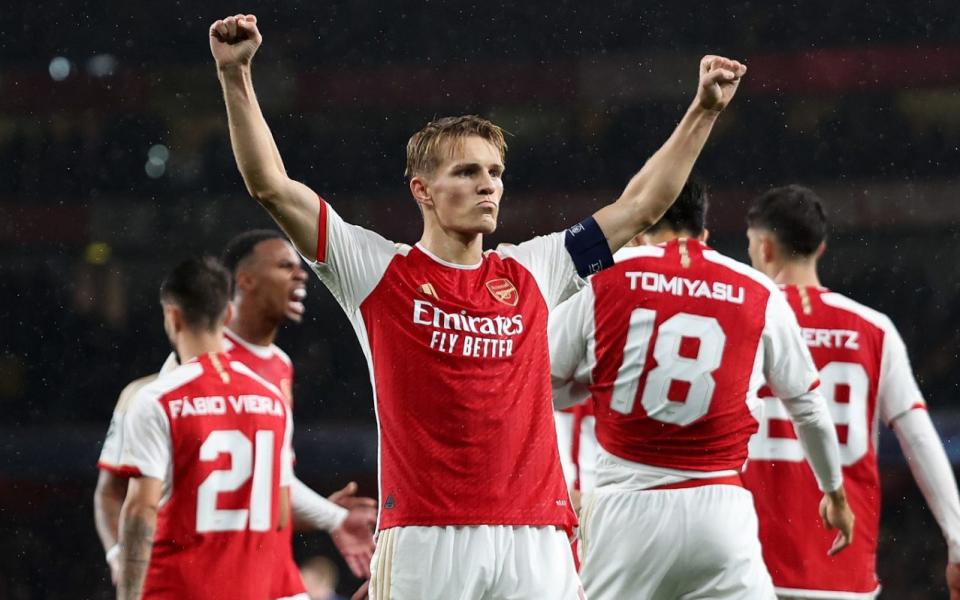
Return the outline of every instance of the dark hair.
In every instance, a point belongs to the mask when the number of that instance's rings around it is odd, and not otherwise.
[[[259,243],[268,240],[279,239],[287,242],[287,238],[281,231],[266,229],[259,229],[247,231],[236,236],[228,242],[222,254],[223,265],[228,269],[234,278],[237,273],[239,265],[248,257],[253,254],[254,249]]]
[[[754,202],[747,215],[747,227],[767,230],[773,234],[780,245],[794,256],[801,257],[808,257],[814,254],[827,235],[827,222],[821,199],[811,189],[798,185],[789,185],[771,189],[759,196]]]
[[[215,331],[222,322],[229,301],[231,280],[229,273],[219,261],[211,257],[189,259],[178,264],[164,279],[160,288],[160,299],[162,303],[173,303],[181,309],[187,326],[193,329]]]
[[[694,237],[699,236],[704,230],[709,201],[707,185],[695,179],[689,179],[685,184],[677,199],[662,217],[648,229],[646,233],[654,233],[668,228],[675,232],[685,232]]]

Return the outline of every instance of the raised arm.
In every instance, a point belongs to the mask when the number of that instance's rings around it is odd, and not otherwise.
[[[599,210],[594,216],[604,233],[612,252],[617,251],[635,236],[659,220],[678,196],[718,117],[735,94],[741,78],[746,72],[746,66],[730,59],[710,55],[703,58],[700,63],[699,83],[696,98],[670,137],[630,181],[619,198],[613,203]]]
[[[288,177],[272,134],[263,116],[253,88],[251,65],[253,57],[262,42],[262,37],[256,26],[256,16],[240,14],[217,21],[210,26],[209,35],[211,51],[216,62],[227,110],[231,143],[236,161],[248,191],[271,215],[303,255],[313,257],[317,250],[319,206],[317,195],[308,187]]]

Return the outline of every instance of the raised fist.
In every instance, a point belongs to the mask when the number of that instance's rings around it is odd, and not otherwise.
[[[746,72],[747,67],[739,62],[718,56],[708,55],[702,58],[700,64],[699,85],[697,95],[697,101],[702,108],[719,112],[723,110],[734,96],[739,85],[741,78]]]
[[[248,65],[262,42],[262,37],[256,26],[256,15],[248,15],[238,14],[214,22],[209,29],[209,34],[211,51],[219,68],[238,65]]]

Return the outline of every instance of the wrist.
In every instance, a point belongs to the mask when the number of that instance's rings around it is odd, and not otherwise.
[[[222,77],[239,76],[241,77],[249,73],[251,68],[251,64],[248,60],[247,62],[233,62],[221,64],[222,63],[217,63],[218,74]]]
[[[845,493],[844,487],[842,485],[835,490],[826,492],[826,494],[835,505],[841,506],[847,504],[847,499]]]
[[[332,516],[330,523],[330,532],[334,532],[340,528],[346,520],[349,514],[349,510],[338,505],[334,504],[334,505],[337,510]]]

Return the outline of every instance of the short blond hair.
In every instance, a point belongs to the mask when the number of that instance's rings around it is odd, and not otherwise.
[[[405,174],[408,178],[430,174],[443,162],[445,153],[451,152],[454,145],[449,142],[458,142],[469,136],[477,136],[489,142],[498,150],[501,160],[505,161],[507,146],[502,129],[487,119],[474,115],[467,115],[455,117],[446,117],[433,120],[412,136],[408,141]]]

